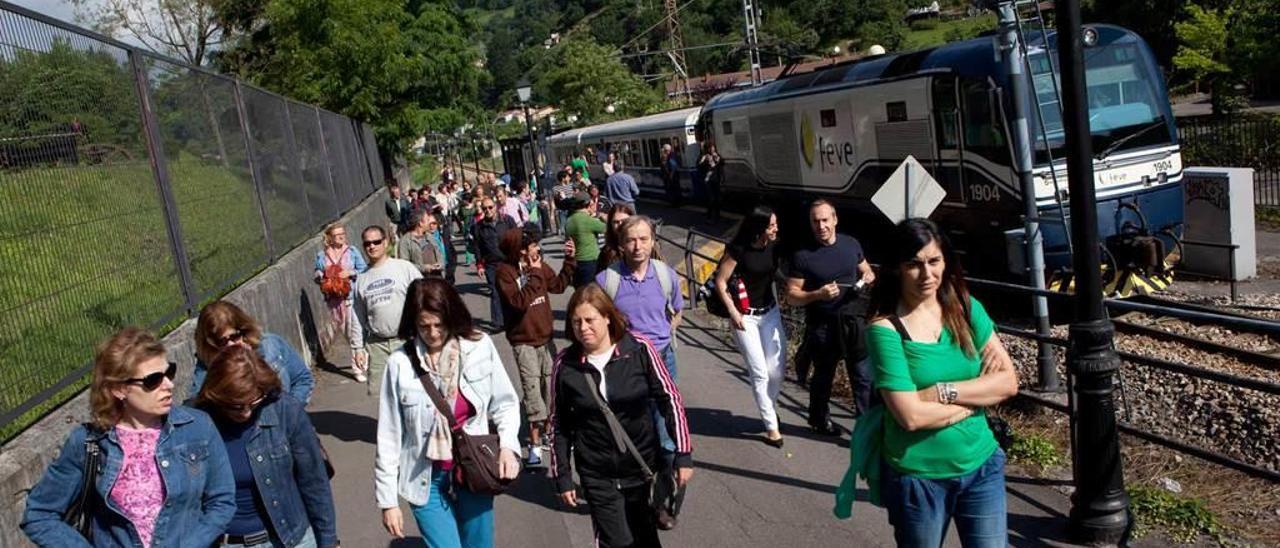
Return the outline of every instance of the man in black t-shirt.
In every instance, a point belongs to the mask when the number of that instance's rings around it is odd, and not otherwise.
[[[870,367],[865,346],[865,307],[860,297],[876,277],[865,257],[860,243],[852,236],[836,233],[837,220],[836,210],[829,202],[819,199],[810,206],[809,218],[816,242],[812,247],[798,251],[793,257],[787,282],[786,295],[789,304],[806,307],[806,330],[804,344],[811,349],[831,349],[836,351],[812,352],[813,375],[810,386],[809,424],[818,434],[839,435],[839,430],[829,418],[829,402],[836,364],[842,357],[853,389],[856,413],[860,414],[869,406],[871,398]]]

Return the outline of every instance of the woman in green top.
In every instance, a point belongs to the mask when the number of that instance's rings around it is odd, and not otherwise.
[[[963,547],[1005,547],[1007,543],[1004,467],[1005,457],[986,421],[985,409],[1017,394],[1018,383],[1013,364],[994,331],[994,324],[980,303],[969,296],[960,265],[934,223],[923,219],[909,219],[897,225],[886,273],[880,277],[873,298],[873,324],[866,335],[877,387],[889,412],[884,415],[880,493],[899,546],[935,548],[941,545],[950,521],[954,519]]]

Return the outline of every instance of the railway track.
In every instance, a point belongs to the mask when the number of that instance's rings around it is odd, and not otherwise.
[[[1280,348],[1273,346],[1264,351],[1252,350],[1240,346],[1213,341],[1203,337],[1162,329],[1160,325],[1169,323],[1170,319],[1164,318],[1147,323],[1132,321],[1126,317],[1113,318],[1113,323],[1119,333],[1144,336],[1152,338],[1181,344],[1188,347],[1229,357],[1242,362],[1272,371],[1280,372]],[[1194,329],[1194,325],[1180,320],[1171,320],[1189,325]]]

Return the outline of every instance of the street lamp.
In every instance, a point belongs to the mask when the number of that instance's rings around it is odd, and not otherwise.
[[[527,135],[530,145],[530,149],[533,167],[531,178],[536,178],[539,171],[538,160],[538,153],[532,129],[532,122],[529,110],[528,104],[531,98],[532,89],[528,79],[522,78],[517,84],[516,92],[523,109],[526,125]]]

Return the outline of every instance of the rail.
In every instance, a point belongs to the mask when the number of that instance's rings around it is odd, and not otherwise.
[[[1210,311],[1202,307],[1152,304],[1115,299],[1106,299],[1107,308],[1116,311],[1135,311],[1205,323],[1210,322],[1227,327],[1280,337],[1280,323],[1243,316]],[[1238,459],[1223,453],[1188,443],[1141,427],[1126,421],[1118,421],[1120,431],[1150,443],[1273,482],[1280,483],[1280,472]],[[1120,351],[1118,355],[1123,361],[1133,364],[1274,396],[1280,395],[1280,384],[1229,373],[1128,352]],[[694,240],[699,238],[723,244],[728,243],[722,238],[689,228],[682,241],[659,233],[656,238],[681,250],[684,272],[677,272],[688,284],[691,308],[697,306],[699,281],[692,266],[694,257],[717,263],[720,258],[707,255],[693,247]],[[1040,289],[1013,283],[967,277],[966,281],[972,286],[1029,295],[1036,295],[1067,299],[1075,298],[1073,294]],[[999,324],[998,331],[1003,334],[1027,340],[1040,341],[1062,348],[1069,348],[1069,341],[1060,337],[1039,335],[1035,331]],[[1051,410],[1070,415],[1069,405],[1037,393],[1023,390],[1018,397],[1022,400]],[[787,323],[803,323],[799,318],[786,317]],[[785,311],[783,316],[795,316]],[[1068,387],[1072,381],[1068,373]]]

